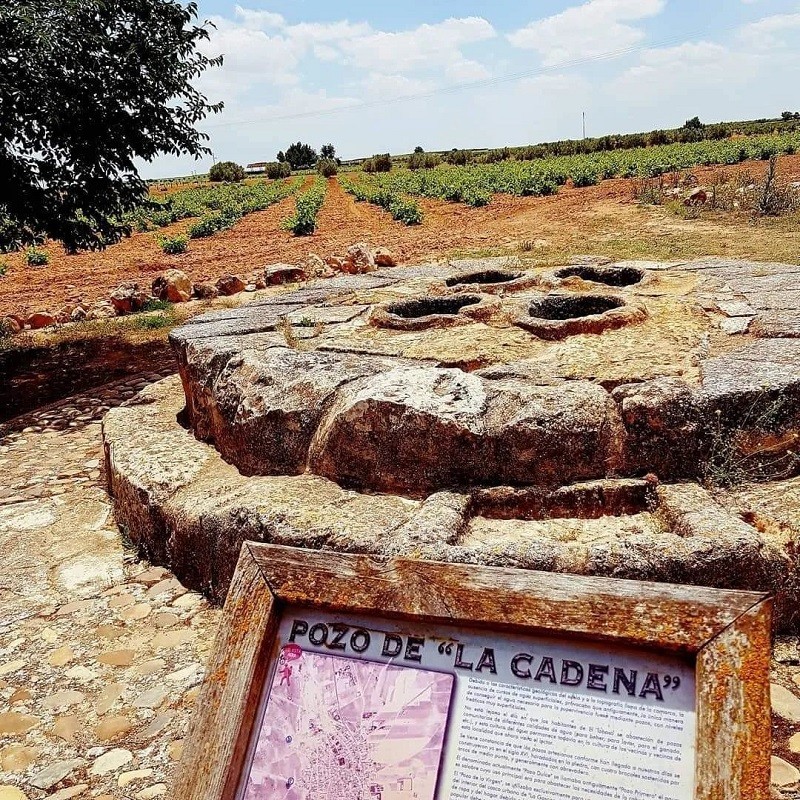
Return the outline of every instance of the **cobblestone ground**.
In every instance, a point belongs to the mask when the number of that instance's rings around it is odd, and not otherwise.
[[[98,800],[169,798],[191,711],[220,615],[201,596],[187,591],[166,570],[144,564],[125,545],[114,521],[103,478],[100,422],[105,412],[161,376],[152,374],[85,393],[16,421],[0,432],[0,800],[92,798]],[[773,665],[773,795],[777,798],[800,798],[800,673],[798,638],[782,637],[776,644]]]
[[[0,440],[0,730],[0,800],[91,798],[97,800],[169,797],[172,778],[219,614],[197,594],[187,592],[167,571],[141,563],[124,547],[103,482],[100,420],[107,409],[126,400],[159,375],[149,375],[84,394],[27,416]]]

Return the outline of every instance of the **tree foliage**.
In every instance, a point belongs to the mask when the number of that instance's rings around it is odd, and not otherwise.
[[[362,163],[362,169],[366,172],[370,173],[379,172],[389,172],[392,168],[392,163],[391,156],[388,152],[384,154],[376,154]]]
[[[688,129],[693,129],[700,130],[703,126],[698,116],[685,120],[684,127]]]
[[[284,153],[278,153],[278,161],[288,161],[293,169],[299,169],[313,167],[316,163],[318,159],[318,153],[309,145],[298,141],[290,145]]]
[[[270,162],[266,164],[265,171],[267,177],[273,179],[288,178],[291,174],[291,165],[285,161]]]
[[[322,146],[320,152],[320,157],[323,159],[327,159],[331,160],[335,159],[336,155],[335,147],[330,143],[329,143]]]
[[[338,164],[334,158],[321,158],[317,163],[317,170],[319,174],[326,178],[334,177],[338,172]]]
[[[245,171],[243,167],[235,162],[231,161],[216,162],[209,170],[208,175],[209,181],[216,182],[238,182],[243,180],[245,176]]]
[[[100,248],[119,239],[129,231],[118,219],[144,201],[148,188],[137,172],[136,159],[151,161],[160,154],[190,154],[196,157],[208,152],[195,125],[209,113],[221,110],[221,104],[212,104],[191,84],[207,67],[220,64],[222,58],[211,58],[198,51],[198,44],[209,37],[207,24],[195,25],[196,5],[169,0],[16,0],[0,3],[0,250],[40,240],[43,234],[62,241],[67,249]]]

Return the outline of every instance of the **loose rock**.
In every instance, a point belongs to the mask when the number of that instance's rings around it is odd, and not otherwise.
[[[226,275],[219,278],[216,283],[216,287],[220,295],[228,296],[235,295],[245,290],[245,282],[239,277],[235,275]]]
[[[111,295],[111,304],[118,315],[123,315],[133,313],[141,310],[149,297],[149,293],[135,282],[124,282],[118,286]]]
[[[35,312],[28,317],[26,321],[27,326],[34,330],[51,326],[56,324],[56,318],[52,315],[46,312]]]
[[[152,292],[154,296],[161,300],[173,303],[179,303],[186,302],[191,299],[193,288],[191,281],[187,275],[183,271],[176,269],[169,269],[153,281],[152,286]]]

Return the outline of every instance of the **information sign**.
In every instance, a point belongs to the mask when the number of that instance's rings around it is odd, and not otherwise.
[[[361,557],[246,544],[226,606],[223,628],[195,717],[182,779],[176,789],[178,800],[519,800],[691,800],[698,798],[757,800],[769,798],[769,725],[768,682],[770,602],[764,595],[417,561],[377,562]]]

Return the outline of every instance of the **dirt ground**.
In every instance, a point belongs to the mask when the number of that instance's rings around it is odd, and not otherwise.
[[[56,311],[67,302],[91,302],[106,298],[121,281],[131,280],[148,285],[158,273],[173,266],[184,270],[194,281],[213,280],[226,273],[249,275],[269,264],[279,262],[294,263],[313,252],[323,257],[339,254],[356,241],[389,247],[403,264],[452,255],[484,255],[516,253],[542,264],[556,263],[576,253],[590,253],[618,258],[680,259],[711,255],[790,261],[800,256],[800,226],[796,217],[753,221],[745,215],[704,213],[700,219],[684,219],[663,207],[641,207],[636,200],[634,180],[614,179],[589,188],[563,188],[557,196],[544,198],[495,197],[487,207],[474,209],[464,205],[426,199],[419,200],[425,216],[422,225],[407,228],[376,207],[354,201],[334,179],[330,181],[327,197],[318,219],[318,231],[311,237],[297,237],[280,229],[281,221],[290,214],[295,200],[290,197],[264,211],[247,216],[232,229],[205,239],[191,241],[186,254],[171,256],[161,253],[154,233],[136,234],[103,252],[66,255],[55,243],[46,247],[52,259],[47,267],[26,267],[21,254],[2,257],[9,269],[0,282],[0,314],[28,314],[39,310]],[[779,173],[783,181],[800,179],[800,155],[780,158]],[[764,165],[755,161],[736,168],[763,175]],[[167,234],[183,232],[190,223],[186,220],[162,230]],[[720,168],[695,170],[701,183]]]

